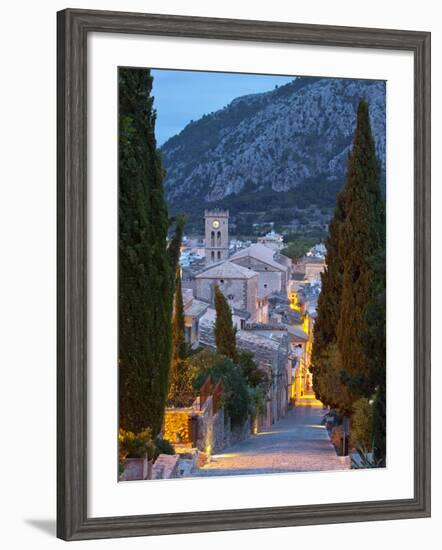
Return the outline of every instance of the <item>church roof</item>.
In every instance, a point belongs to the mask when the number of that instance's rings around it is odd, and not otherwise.
[[[258,275],[255,271],[251,270],[239,265],[233,263],[229,261],[225,261],[221,262],[218,262],[209,266],[201,272],[196,275],[196,278],[227,278],[240,279],[249,279],[254,277]]]
[[[281,271],[287,271],[287,267],[282,264],[274,260],[275,251],[265,245],[261,243],[255,243],[250,246],[246,248],[240,250],[231,256],[230,260],[242,259],[240,258],[251,257],[269,265]]]

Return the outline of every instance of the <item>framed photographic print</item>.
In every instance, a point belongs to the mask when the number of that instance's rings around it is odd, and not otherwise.
[[[430,33],[422,32],[67,9],[58,16],[58,537],[72,540],[422,517],[430,515]]]

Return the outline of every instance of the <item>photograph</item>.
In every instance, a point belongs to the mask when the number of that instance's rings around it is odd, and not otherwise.
[[[118,366],[118,482],[333,471],[387,468],[386,267],[386,98],[388,82],[380,80],[225,72],[118,66]]]

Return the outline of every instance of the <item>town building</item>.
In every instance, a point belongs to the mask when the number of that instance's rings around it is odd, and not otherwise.
[[[182,290],[185,329],[185,338],[187,343],[192,347],[198,347],[199,343],[199,324],[201,319],[206,312],[209,306],[209,304],[195,298],[192,289],[184,288]]]
[[[325,270],[326,265],[324,257],[305,256],[296,261],[293,267],[293,273],[303,274],[303,280],[311,283],[315,281],[319,281],[321,277],[321,273]]]
[[[257,238],[257,242],[263,244],[276,252],[280,251],[284,247],[283,236],[273,230],[269,232],[264,236]]]
[[[196,284],[196,298],[207,302],[214,305],[214,298],[215,286],[218,286],[228,301],[232,310],[248,312],[249,316],[254,320],[258,318],[258,309],[260,305],[258,298],[258,273],[229,261],[225,261],[210,265],[195,276]]]
[[[259,273],[259,290],[262,294],[266,291],[270,293],[275,292],[287,292],[288,285],[290,278],[290,266],[274,258],[283,257],[272,249],[261,243],[255,243],[248,247],[240,250],[231,256],[230,261],[251,270]]]

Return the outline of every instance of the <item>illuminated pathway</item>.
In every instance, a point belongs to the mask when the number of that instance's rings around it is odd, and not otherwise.
[[[325,412],[317,401],[310,397],[306,397],[302,404],[292,408],[286,416],[273,425],[269,431],[255,435],[226,449],[219,454],[213,456],[211,462],[194,474],[200,476],[212,476],[271,473],[293,471],[341,470],[348,469],[348,458],[342,458],[337,456],[328,436],[327,431],[320,423]]]

